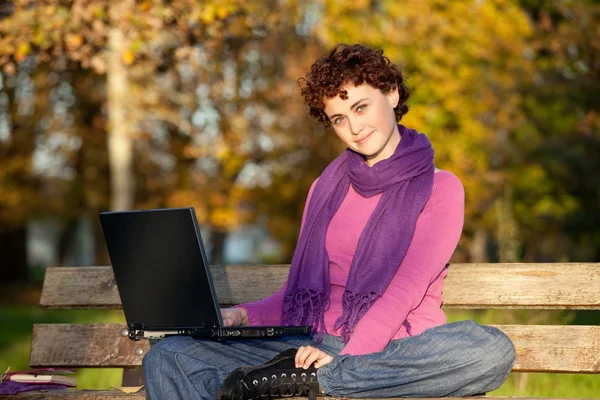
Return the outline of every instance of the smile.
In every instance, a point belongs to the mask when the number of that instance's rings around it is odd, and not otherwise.
[[[355,143],[360,144],[364,143],[374,132],[373,130],[372,132],[368,134],[360,139],[355,141]]]

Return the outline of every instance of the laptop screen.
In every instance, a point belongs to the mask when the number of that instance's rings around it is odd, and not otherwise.
[[[101,213],[100,218],[124,311],[129,328],[151,330],[203,327],[207,324],[222,326],[222,320],[199,228],[193,207],[179,209],[163,209],[110,212]]]

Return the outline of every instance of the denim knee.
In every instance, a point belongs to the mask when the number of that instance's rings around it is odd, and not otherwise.
[[[152,346],[142,359],[142,365],[144,377],[145,382],[150,382],[154,381],[153,377],[161,374],[162,364],[166,361],[165,357],[166,358],[156,346]]]
[[[496,370],[500,372],[504,371],[508,375],[514,365],[516,358],[516,352],[514,344],[508,336],[501,330],[490,326],[482,326],[491,336],[490,340],[487,346],[483,347],[486,353],[488,362],[494,364]]]
[[[150,400],[161,397],[161,384],[162,380],[160,378],[163,373],[162,371],[165,358],[160,354],[160,350],[153,345],[143,358],[142,362],[144,381],[147,397]]]
[[[145,381],[156,381],[151,378],[162,377],[172,368],[168,368],[176,363],[175,356],[177,347],[178,337],[170,337],[161,340],[152,345],[150,349],[143,358],[142,364]]]
[[[150,350],[145,354],[142,360],[142,366],[144,373],[145,374],[146,374],[154,369],[152,368],[157,365],[158,352],[154,346],[151,346]]]
[[[182,360],[189,360],[186,351],[189,341],[184,337],[170,337],[160,341],[152,346],[150,350],[144,357],[142,361],[147,400],[170,398],[185,399],[189,398],[204,399],[215,399],[218,383],[211,379],[211,375],[202,375],[204,379],[192,381],[189,376],[195,372],[188,368],[191,364],[182,365]]]

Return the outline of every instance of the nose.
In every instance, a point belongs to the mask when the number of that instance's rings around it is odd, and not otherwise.
[[[359,117],[355,116],[353,117],[349,117],[348,121],[349,123],[350,130],[353,135],[358,135],[363,130],[364,126],[364,124]]]

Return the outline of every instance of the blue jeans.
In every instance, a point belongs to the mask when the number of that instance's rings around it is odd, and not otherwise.
[[[147,397],[150,400],[170,398],[215,400],[222,381],[229,373],[240,366],[259,365],[266,362],[282,351],[304,345],[316,346],[335,356],[331,363],[318,369],[318,380],[325,394],[334,396],[353,397],[421,397],[466,396],[482,394],[500,387],[507,377],[515,361],[515,349],[509,338],[498,329],[468,321],[462,321],[428,329],[420,335],[392,341],[381,352],[357,356],[339,354],[344,345],[338,337],[326,335],[320,344],[310,338],[288,337],[278,339],[242,340],[221,342],[198,340],[183,336],[169,337],[155,344],[143,359],[143,366]]]

